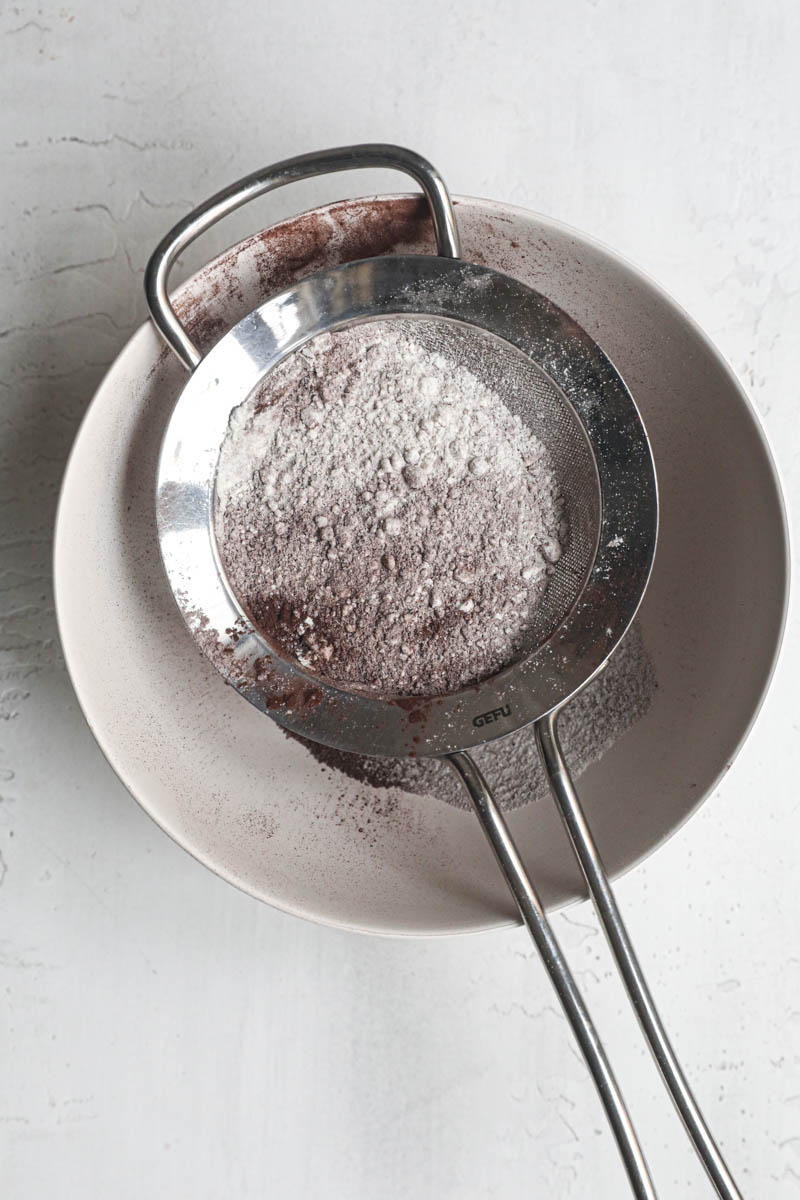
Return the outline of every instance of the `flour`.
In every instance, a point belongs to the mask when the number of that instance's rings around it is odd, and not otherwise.
[[[233,414],[218,466],[216,524],[221,559],[234,592],[277,649],[315,674],[344,687],[394,695],[438,695],[484,679],[529,651],[533,620],[569,533],[564,504],[547,449],[491,389],[463,365],[423,345],[404,327],[384,320],[320,336],[286,359]]]

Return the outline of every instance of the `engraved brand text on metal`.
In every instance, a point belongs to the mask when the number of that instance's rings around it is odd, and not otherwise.
[[[503,706],[481,714],[475,717],[472,722],[475,727],[481,727],[505,717],[511,716],[511,708],[509,704]]]

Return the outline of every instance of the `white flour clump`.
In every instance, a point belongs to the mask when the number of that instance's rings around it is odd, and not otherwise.
[[[332,682],[392,695],[442,694],[490,676],[526,651],[533,619],[568,534],[561,494],[548,451],[490,388],[466,368],[417,342],[408,329],[377,321],[317,338],[285,360],[232,415],[217,472],[217,537],[223,565],[237,596],[277,649]]]

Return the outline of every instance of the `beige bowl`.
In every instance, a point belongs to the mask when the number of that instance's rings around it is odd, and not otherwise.
[[[56,530],[55,573],[57,612],[66,661],[83,711],[108,760],[139,803],[173,838],[219,875],[276,907],[323,922],[377,933],[426,934],[465,932],[511,923],[516,916],[489,849],[471,813],[397,791],[374,791],[322,767],[222,682],[191,640],[178,613],[160,565],[154,523],[154,472],[163,427],[186,376],[148,325],[134,336],[108,372],[81,426],[64,479]],[[615,362],[637,401],[652,442],[659,478],[661,517],[659,549],[639,622],[659,685],[649,712],[580,778],[581,794],[608,869],[614,876],[646,856],[690,815],[725,772],[754,719],[773,670],[785,615],[788,580],[787,526],[774,465],[755,414],[727,365],[692,321],[650,280],[599,244],[555,222],[495,203],[464,198],[456,203],[464,257],[507,272],[551,297],[585,327]],[[413,197],[336,204],[285,222],[229,250],[183,287],[179,305],[198,342],[207,345],[272,292],[323,266],[383,252],[431,249],[423,206]],[[513,813],[509,823],[548,907],[563,905],[585,893],[553,805],[543,801]]]

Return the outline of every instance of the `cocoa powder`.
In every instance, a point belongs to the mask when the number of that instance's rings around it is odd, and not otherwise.
[[[222,564],[241,603],[280,653],[337,686],[389,695],[435,695],[450,692],[497,673],[529,648],[533,621],[568,532],[559,486],[546,448],[488,386],[461,363],[419,341],[409,328],[381,320],[316,338],[273,370],[259,389],[233,412],[217,473],[217,536]]]

